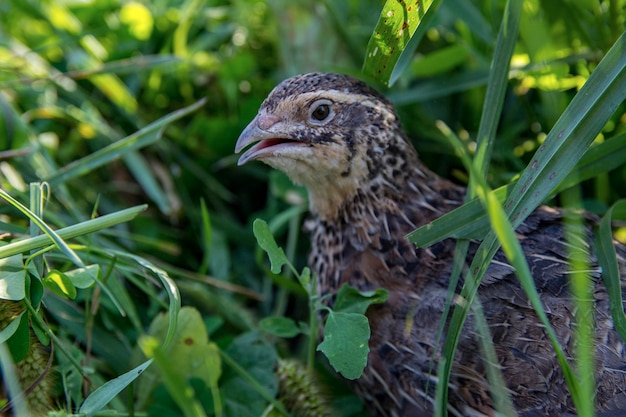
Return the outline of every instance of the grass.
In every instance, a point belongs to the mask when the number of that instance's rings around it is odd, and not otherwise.
[[[24,300],[26,311],[0,330],[2,368],[24,353],[33,337],[47,346],[54,345],[54,406],[60,413],[84,415],[181,415],[256,416],[281,410],[274,368],[279,358],[298,358],[320,373],[339,416],[362,416],[361,404],[328,369],[326,358],[314,352],[307,323],[316,303],[296,280],[306,263],[307,237],[300,233],[307,196],[282,175],[259,165],[236,167],[233,145],[269,90],[284,77],[313,69],[364,75],[394,100],[424,162],[442,175],[471,184],[467,205],[410,236],[421,246],[449,236],[484,238],[485,257],[475,261],[479,272],[465,277],[464,297],[474,299],[486,261],[500,245],[510,256],[520,250],[511,230],[541,202],[582,207],[604,216],[596,244],[609,289],[614,317],[626,335],[610,243],[612,220],[623,219],[626,143],[624,2],[608,0],[596,4],[526,1],[430,2],[428,13],[413,16],[409,31],[418,36],[371,36],[393,5],[376,2],[198,1],[141,3],[96,1],[89,4],[11,0],[0,6],[0,231],[0,299]],[[592,367],[587,351],[577,352],[575,361],[561,358],[581,417],[593,415],[592,386],[582,377]],[[253,221],[264,218],[294,270],[271,269],[253,234]],[[469,303],[465,310],[454,309],[453,322],[444,343],[448,358],[454,352],[455,338],[471,308]],[[267,317],[280,317],[299,333],[290,338],[276,337]],[[392,56],[370,60],[373,41],[387,43]],[[47,414],[19,401],[13,405],[15,415]],[[20,392],[24,383],[7,373],[8,392]],[[194,375],[189,357],[198,359],[207,372]],[[445,415],[445,384],[440,384],[440,414]],[[522,283],[532,295],[532,279],[522,272]],[[509,415],[506,395],[502,395],[502,414]],[[449,369],[441,369],[441,380],[446,382]]]

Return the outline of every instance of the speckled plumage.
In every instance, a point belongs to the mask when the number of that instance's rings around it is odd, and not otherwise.
[[[436,337],[447,294],[454,242],[448,239],[427,249],[417,249],[403,237],[418,226],[425,224],[463,203],[464,189],[434,174],[418,160],[416,152],[404,134],[391,102],[363,83],[345,75],[314,73],[291,78],[278,85],[263,103],[258,114],[238,139],[237,152],[254,143],[241,157],[240,164],[257,159],[287,173],[294,182],[304,185],[309,191],[312,243],[310,266],[317,275],[319,291],[324,294],[335,292],[345,282],[364,290],[384,288],[390,292],[387,303],[369,308],[368,314],[372,331],[367,369],[354,386],[368,404],[374,417],[432,416],[437,364],[441,346]],[[519,416],[573,416],[573,404],[550,343],[504,255],[498,252],[478,290],[502,371]],[[561,221],[564,214],[558,209],[539,207],[517,230],[545,308],[567,354],[573,355],[572,310],[567,289],[568,261]],[[596,315],[597,405],[600,417],[626,415],[626,351],[613,327],[606,294],[592,255]],[[449,395],[449,414],[456,416],[494,416],[489,388],[470,316],[465,326],[454,363]],[[626,275],[625,249],[618,245],[622,276]],[[468,262],[476,248],[471,246]]]

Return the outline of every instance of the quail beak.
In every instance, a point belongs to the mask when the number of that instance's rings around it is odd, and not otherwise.
[[[277,128],[281,120],[279,117],[272,114],[260,113],[251,121],[238,138],[235,149],[236,154],[240,152],[249,145],[255,144],[241,155],[238,161],[238,165],[242,165],[248,162],[274,155],[278,151],[288,146],[292,146],[299,143],[294,140],[281,134]]]

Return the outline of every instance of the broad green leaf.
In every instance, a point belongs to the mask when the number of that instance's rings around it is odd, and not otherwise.
[[[261,219],[256,219],[253,224],[253,232],[257,240],[258,245],[267,253],[270,259],[271,271],[276,274],[280,273],[282,266],[288,263],[288,261],[283,249],[278,246],[271,232],[267,223]]]
[[[370,335],[370,330],[368,320],[364,315],[355,313],[334,312],[330,311],[324,326],[324,340],[318,345],[317,350],[323,352],[328,359],[332,367],[346,378],[353,380],[360,377],[367,363],[367,358],[369,351],[369,347],[368,343]]]
[[[428,24],[442,0],[408,1],[387,0],[384,5],[377,24],[367,46],[366,57],[363,66],[363,72],[389,85],[393,84],[401,72],[402,67],[396,70],[396,66],[403,67],[409,62],[410,57],[426,30]],[[402,55],[403,60],[399,63]]]
[[[51,336],[48,332],[48,329],[44,328],[45,322],[42,317],[44,312],[40,309],[37,313],[39,318],[31,321],[31,327],[35,335],[40,343],[44,346],[49,346],[51,340]],[[42,284],[40,288],[43,288]]]
[[[291,338],[296,336],[300,334],[301,332],[300,328],[294,320],[286,317],[282,317],[267,317],[262,319],[259,324],[260,324],[261,329],[276,336],[287,338]]]
[[[622,340],[626,341],[626,316],[624,312],[623,305],[622,291],[620,273],[616,254],[614,244],[611,225],[613,218],[626,219],[626,200],[620,200],[611,207],[603,217],[601,221],[597,232],[595,236],[594,247],[598,260],[598,264],[602,267],[602,278],[609,294],[610,310],[616,328]]]
[[[159,356],[163,350],[159,347],[154,345],[154,341],[163,340],[167,333],[169,324],[166,314],[159,314],[152,323],[142,346],[144,354],[153,354],[158,367],[149,369],[140,383],[137,390],[140,403],[144,403],[152,394],[157,385],[163,382],[170,393],[182,410],[186,410],[178,401],[184,397],[179,390],[187,387],[189,379],[196,378],[201,380],[203,385],[210,387],[216,387],[221,374],[221,361],[218,348],[215,344],[209,341],[205,325],[198,310],[192,307],[182,307],[179,313],[176,331],[167,351],[167,362],[175,365],[174,369],[160,362]],[[172,387],[168,378],[178,381],[179,388]],[[197,401],[190,397],[189,401]],[[188,415],[189,410],[184,413]]]
[[[2,307],[0,307],[0,312],[3,317],[3,323],[4,327],[0,330],[0,344],[4,343],[15,334],[21,322],[22,316],[26,313],[23,311],[15,317],[10,317],[11,320],[7,325],[6,322],[10,318],[5,316],[7,316],[6,304]],[[3,301],[1,303],[5,304],[7,302]]]
[[[25,358],[30,350],[30,337],[29,314],[22,314],[17,317],[19,317],[18,324],[12,335],[10,336],[6,342],[12,355],[14,362],[19,362]]]
[[[59,295],[59,296],[64,297],[71,299],[75,299],[77,293],[76,288],[72,282],[63,272],[53,269],[46,275],[42,281],[45,287],[51,290]]]
[[[65,276],[70,279],[72,283],[76,288],[85,289],[94,286],[96,282],[92,277],[96,277],[100,278],[100,265],[96,264],[86,266],[85,268],[79,268],[75,269],[65,272]]]
[[[152,362],[152,358],[122,375],[107,382],[92,392],[85,400],[79,409],[79,413],[83,413],[88,417],[92,417],[101,410],[123,390],[127,387],[145,371]]]
[[[225,367],[220,386],[224,402],[224,417],[256,417],[261,415],[267,404],[273,400],[278,390],[278,381],[275,373],[278,357],[274,348],[257,332],[249,332],[237,337],[223,352],[222,357],[227,366]]]
[[[176,364],[176,370],[185,378],[197,377],[203,380],[207,386],[213,386],[221,374],[221,365],[219,354],[213,344],[209,342],[208,336],[204,322],[198,310],[192,307],[182,307],[179,312],[176,330],[167,352],[170,361]],[[167,314],[161,313],[152,322],[148,332],[149,336],[161,341],[165,339],[169,325]],[[156,384],[158,371],[155,367],[146,372],[148,380],[153,380]],[[148,396],[150,391],[154,389],[154,385],[142,383],[141,388],[143,395]]]
[[[373,304],[380,304],[386,302],[389,293],[383,289],[378,289],[374,291],[367,291],[361,292],[357,289],[351,286],[346,284],[339,289],[336,300],[333,306],[333,311],[336,312],[365,314],[369,306]]]
[[[19,301],[25,298],[25,289],[26,271],[24,268],[21,255],[17,254],[0,259],[0,299]],[[1,250],[5,247],[0,247]]]

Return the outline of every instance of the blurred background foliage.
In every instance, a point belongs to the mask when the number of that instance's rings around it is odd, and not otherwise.
[[[158,0],[150,2],[111,0],[7,0],[0,3],[0,187],[28,206],[29,183],[51,180],[43,217],[54,229],[148,202],[149,208],[132,222],[81,240],[84,255],[107,271],[107,285],[116,291],[127,314],[123,316],[96,287],[79,290],[74,300],[47,291],[43,303],[47,322],[90,377],[84,378],[57,349],[55,405],[71,413],[91,390],[136,365],[138,338],[166,305],[164,291],[141,267],[121,261],[106,250],[120,250],[143,257],[169,273],[182,293],[182,304],[199,308],[209,337],[240,362],[258,347],[260,357],[303,356],[302,343],[258,338],[258,319],[276,314],[306,318],[306,301],[289,276],[272,275],[252,236],[252,221],[264,217],[296,264],[304,266],[308,240],[300,232],[306,209],[306,195],[283,176],[258,163],[238,168],[233,150],[238,135],[255,114],[268,92],[285,77],[308,71],[335,71],[359,76],[369,39],[384,2],[377,0],[266,0]],[[489,177],[492,186],[504,185],[518,174],[602,57],[624,30],[625,1],[526,0],[523,6],[520,32]],[[434,125],[439,118],[454,129],[472,152],[480,118],[493,49],[505,4],[504,0],[444,1],[401,78],[389,90],[369,79],[397,104],[406,129],[426,164],[441,174],[463,183],[467,176]],[[60,169],[141,130],[151,122],[206,97],[205,106],[167,128],[158,142],[140,150],[121,150],[114,161],[55,182]],[[584,207],[600,214],[626,193],[626,166],[602,173],[583,184]],[[0,204],[0,231],[5,242],[28,234],[28,220],[6,204]],[[140,411],[176,413],[160,389],[154,398],[140,390]],[[595,141],[601,142],[626,132],[626,110],[623,104]],[[234,396],[223,404],[226,415],[259,415],[267,401],[239,400],[256,406],[243,410]],[[359,415],[359,403],[341,388],[335,400],[342,415]],[[226,368],[222,377],[224,392],[250,389]],[[45,259],[46,269],[71,270],[68,260],[51,252]],[[123,394],[109,406],[121,414],[133,409]],[[210,392],[211,381],[195,382],[196,392]],[[214,402],[202,404],[209,415],[215,412]],[[272,366],[258,370],[261,380],[271,372]],[[327,383],[342,386],[335,378]]]

